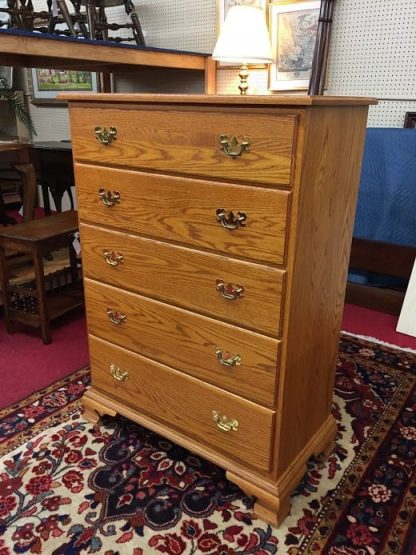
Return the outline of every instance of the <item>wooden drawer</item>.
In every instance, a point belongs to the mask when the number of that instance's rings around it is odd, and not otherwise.
[[[74,159],[78,161],[90,161],[118,166],[123,166],[198,176],[266,183],[273,185],[289,185],[291,181],[292,161],[298,115],[285,113],[233,113],[207,110],[202,112],[176,109],[119,109],[112,107],[78,107],[71,108],[71,123]],[[249,137],[251,142],[250,149],[235,157],[228,156],[220,147],[219,138],[222,134],[231,138]],[[96,127],[109,130],[113,126],[117,131],[117,138],[107,145],[101,144],[96,137]]]
[[[94,337],[90,335],[89,340],[93,386],[154,419],[169,425],[172,429],[186,433],[188,437],[198,440],[215,448],[233,458],[265,471],[270,468],[271,442],[274,417],[274,412],[165,366]],[[238,422],[238,430],[222,431],[213,420],[213,411]],[[115,380],[110,371],[119,368],[118,374],[127,373],[127,377],[122,381]]]
[[[258,331],[275,336],[279,336],[282,292],[285,272],[265,266],[231,259],[224,256],[204,253],[190,249],[83,224],[80,227],[84,275],[101,282],[108,283],[228,321]],[[236,288],[241,285],[244,289],[244,296],[233,300],[223,298],[217,288],[216,283],[218,279]],[[122,256],[123,261],[116,266],[108,264],[103,254],[105,250],[112,255]]]
[[[165,176],[76,164],[77,190],[80,218],[94,223],[107,225],[154,237],[159,237],[196,246],[225,252],[235,255],[282,265],[285,258],[288,203],[290,196],[288,192]],[[232,230],[225,228],[217,218],[217,209],[225,209],[227,219],[232,210],[236,219],[239,211],[247,216],[242,226]],[[120,194],[119,202],[111,206],[106,205],[100,197],[99,190]],[[232,220],[226,219],[224,225],[232,225]],[[104,195],[104,199],[108,204],[109,198]]]
[[[268,407],[274,408],[279,341],[214,320],[147,298],[86,279],[85,290],[89,331],[94,335],[112,342],[201,379],[214,385]],[[232,357],[225,352],[241,356],[241,361],[230,368],[219,362],[216,352],[219,348],[226,360]],[[107,314],[109,308],[113,313]]]

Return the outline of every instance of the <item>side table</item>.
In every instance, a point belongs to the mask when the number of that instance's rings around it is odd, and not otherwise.
[[[6,227],[0,230],[0,282],[3,300],[6,329],[9,334],[14,332],[14,322],[18,321],[36,327],[40,327],[43,342],[47,344],[51,342],[50,322],[55,318],[78,306],[83,304],[82,281],[79,277],[78,263],[75,251],[73,247],[73,233],[78,230],[78,220],[76,211],[67,211],[25,223]],[[46,278],[44,274],[44,256],[52,251],[68,247],[69,255],[69,263],[68,272],[70,276],[70,285],[62,290],[58,289],[54,294],[47,295]],[[33,265],[35,288],[29,288],[25,291],[23,287],[17,288],[10,284],[10,271],[13,267],[14,259],[5,257],[8,250],[18,253],[29,253]],[[30,295],[35,301],[31,310],[21,310],[12,304],[12,295]]]

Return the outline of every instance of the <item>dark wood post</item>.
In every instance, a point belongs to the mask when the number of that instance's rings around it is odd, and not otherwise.
[[[317,34],[312,64],[311,76],[309,84],[308,95],[323,95],[325,82],[330,35],[331,23],[332,23],[333,11],[335,0],[321,0],[320,14],[319,16]]]

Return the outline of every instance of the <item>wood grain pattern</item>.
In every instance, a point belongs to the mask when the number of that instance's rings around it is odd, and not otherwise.
[[[203,441],[230,456],[260,470],[268,470],[270,461],[270,445],[273,422],[275,413],[267,409],[150,360],[94,337],[90,335],[89,340],[91,360],[92,382],[97,389],[102,390],[121,400],[128,405],[140,408],[142,412],[165,423],[174,429],[185,431],[191,437]],[[219,429],[213,420],[212,410],[238,421],[238,430],[226,432]],[[122,382],[117,382],[111,375],[109,366],[112,362],[128,374],[128,378]],[[241,449],[243,443],[245,448]]]
[[[281,265],[285,259],[287,214],[290,195],[288,192],[165,176],[79,164],[75,164],[80,219],[100,225],[104,225],[157,238],[166,239],[230,254]],[[225,229],[216,219],[216,209],[223,209],[234,213],[243,212],[248,216],[244,226],[234,230]],[[99,188],[120,193],[120,203],[110,207],[104,205],[98,194]]]
[[[231,392],[270,408],[274,408],[277,371],[279,341],[177,308],[125,291],[85,279],[87,315],[89,332],[94,335],[167,365]],[[218,347],[232,354],[240,354],[242,358],[240,365],[229,368],[220,365],[214,353]],[[128,318],[120,325],[112,324],[107,315],[107,308],[125,314]]]
[[[130,203],[125,218],[115,224],[97,212],[86,189],[81,196],[83,219],[81,233],[90,329],[105,339],[92,338],[94,385],[86,394],[87,409],[117,411],[224,466],[229,478],[257,497],[257,514],[276,525],[289,510],[290,493],[302,477],[309,456],[331,450],[336,429],[331,406],[337,352],[367,112],[371,99],[291,97],[220,97],[148,95],[96,96],[86,101],[79,95],[72,109],[77,160],[95,162],[100,176],[108,173],[98,165],[153,169],[154,175],[141,174],[139,187],[129,171],[126,186],[140,191],[140,203],[150,209],[140,211]],[[198,215],[206,212],[218,193],[233,203],[235,191],[247,191],[242,196],[260,211],[283,193],[279,184],[288,187],[288,212],[274,205],[264,231],[264,242],[252,238],[244,245],[220,243],[213,229],[199,228]],[[207,361],[205,350],[224,337],[237,349],[247,349],[253,370],[237,384],[233,380],[222,382]],[[261,156],[251,154],[225,163],[216,161],[211,135],[221,132],[254,133],[261,147]],[[96,146],[90,135],[93,116],[102,118],[98,125],[114,125],[107,115],[115,115],[125,128],[144,131],[139,137],[122,135],[116,149]],[[221,412],[244,423],[243,441],[228,433],[218,436],[203,418],[214,402]],[[102,308],[112,300],[115,310],[128,311],[128,325],[110,333]],[[219,297],[214,285],[217,278],[246,288],[244,298],[229,302]],[[278,236],[287,243],[282,261],[288,273],[273,266],[284,251],[265,246],[278,213]],[[114,385],[107,367],[117,355],[118,364],[132,374],[122,385]],[[110,268],[102,258],[103,247],[121,251],[126,258],[119,268]],[[276,382],[268,384],[272,373],[274,347],[278,345]],[[237,127],[247,124],[251,131],[223,129],[231,122]],[[172,220],[171,211],[177,206],[183,215]],[[182,176],[162,178],[157,172]],[[189,179],[193,174],[212,181]],[[154,200],[152,185],[161,198]],[[180,198],[189,197],[189,206]],[[232,256],[220,254],[221,248]]]
[[[328,418],[331,411],[339,335],[342,317],[352,233],[366,127],[367,107],[317,108],[311,111],[310,131],[306,141],[297,210],[297,238],[289,243],[295,246],[289,254],[289,266],[294,269],[288,275],[287,291],[291,296],[291,303],[286,305],[285,321],[282,346],[282,369],[279,392],[279,407],[283,406],[279,424],[279,440],[275,445],[274,469],[278,475],[285,471],[297,454]],[[340,157],[340,152],[349,153]]]
[[[203,54],[168,51],[162,51],[158,49],[146,48],[129,49],[112,46],[105,44],[92,44],[81,41],[66,42],[57,38],[53,40],[49,35],[47,40],[40,35],[35,33],[24,36],[2,33],[0,37],[0,54],[3,64],[13,66],[23,67],[66,68],[83,70],[117,72],[131,70],[139,71],[140,66],[166,67],[170,68],[204,70],[207,56]]]
[[[365,106],[377,104],[377,99],[373,97],[335,96],[283,95],[249,95],[245,96],[237,95],[216,95],[212,94],[196,95],[174,94],[151,94],[131,93],[91,94],[87,96],[83,93],[61,93],[60,97],[67,100],[76,101],[77,105],[89,103],[93,106],[104,102],[109,105],[121,103],[126,107],[132,104],[136,106],[140,104],[160,104],[166,106],[184,105],[189,106],[215,106],[237,107],[246,109],[252,106],[271,106],[277,109],[282,108],[318,106]]]
[[[83,224],[80,227],[84,275],[98,281],[125,288],[167,302],[202,313],[273,336],[278,338],[280,331],[280,314],[285,272],[265,266],[240,261],[223,256],[205,253],[140,237]],[[244,287],[244,297],[234,300],[225,300],[216,289],[217,278]],[[125,256],[123,262],[115,268],[108,265],[102,254],[107,248]]]
[[[88,109],[73,107],[71,111],[71,127],[73,131],[73,153],[75,161],[89,161],[99,163],[105,158],[107,164],[199,176],[241,180],[245,182],[261,182],[273,185],[289,185],[291,180],[291,166],[294,135],[296,128],[296,116],[287,114],[278,115],[227,113],[226,119],[223,113],[209,112],[202,114],[196,111],[166,110],[123,110],[111,107],[103,109],[92,107]],[[219,137],[223,134],[240,137],[247,136],[251,138],[251,150],[236,158],[231,158],[219,149]],[[102,145],[95,139],[95,126],[117,127],[117,139],[109,145]]]
[[[216,94],[216,74],[217,66],[216,61],[211,58],[213,57],[207,57],[205,60],[205,76],[204,91],[206,95]]]
[[[18,240],[23,240],[29,243],[43,242],[49,240],[56,240],[57,237],[65,237],[78,230],[78,219],[77,212],[73,210],[69,210],[64,212],[54,214],[47,218],[25,222],[24,225],[1,227],[1,237],[13,240],[18,237]]]

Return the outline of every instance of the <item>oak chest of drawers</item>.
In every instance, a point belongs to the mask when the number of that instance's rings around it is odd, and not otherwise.
[[[350,246],[369,99],[317,97],[243,97],[140,95],[69,96],[91,358],[92,386],[83,400],[87,416],[121,413],[226,468],[228,478],[256,497],[256,514],[275,524],[289,511],[289,496],[303,475],[308,457],[331,450],[335,435],[335,423],[330,411]]]

